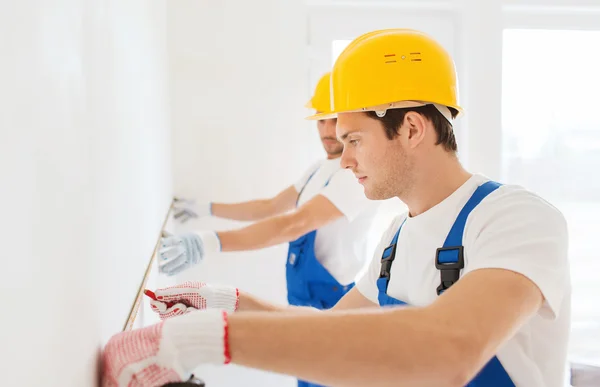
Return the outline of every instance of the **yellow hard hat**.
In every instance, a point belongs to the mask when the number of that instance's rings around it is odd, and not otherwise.
[[[337,59],[331,72],[331,107],[329,112],[313,115],[308,119],[321,119],[344,112],[374,111],[382,117],[388,109],[421,106],[433,103],[448,120],[453,120],[448,107],[456,109],[460,115],[463,111],[458,102],[458,82],[454,62],[447,52],[440,44],[424,33],[408,29],[388,29],[369,32],[357,38],[347,46]]]
[[[330,95],[330,77],[331,73],[327,72],[320,78],[315,88],[314,93],[311,99],[306,103],[305,107],[311,109],[315,109],[317,113],[325,115],[329,113],[331,108]],[[328,117],[322,117],[321,119],[330,118]]]

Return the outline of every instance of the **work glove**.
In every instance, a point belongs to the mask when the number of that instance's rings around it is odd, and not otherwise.
[[[230,362],[228,334],[227,311],[212,309],[178,316],[147,327],[119,333],[113,336],[105,346],[102,356],[102,387],[159,387],[169,383],[187,381],[196,367],[202,364],[226,364]]]
[[[192,218],[201,218],[206,217],[212,215],[212,203],[198,203],[194,200],[185,199],[181,198],[174,198],[173,205],[173,216],[174,220],[182,224],[186,222]]]
[[[150,300],[151,309],[158,314],[161,320],[180,315],[200,309],[223,309],[230,313],[235,312],[239,304],[239,290],[234,288],[210,285],[200,282],[192,282],[188,281],[178,285],[165,288],[157,289],[154,294],[155,300]]]
[[[161,239],[161,246],[158,252],[158,260],[159,272],[170,276],[175,275],[201,262],[207,254],[216,253],[221,251],[220,241],[216,232],[210,231],[204,231],[195,233],[188,233],[177,235],[168,236]]]

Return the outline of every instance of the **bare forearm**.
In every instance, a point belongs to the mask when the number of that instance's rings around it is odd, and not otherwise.
[[[258,311],[275,312],[291,312],[295,311],[299,312],[308,311],[317,311],[317,309],[312,308],[308,308],[284,305],[276,305],[260,299],[244,292],[240,292],[239,301],[238,312]]]
[[[315,313],[238,313],[230,316],[230,342],[232,361],[237,364],[290,375],[325,385],[346,386],[451,386],[464,385],[461,362],[465,362],[464,338],[454,335],[449,323],[438,322],[423,309],[388,310],[374,309],[355,311]]]
[[[276,211],[270,200],[255,200],[246,202],[226,204],[224,203],[212,203],[212,214],[215,216],[228,219],[243,221],[256,221],[274,215]]]
[[[256,200],[240,203],[229,204],[217,203],[212,203],[212,214],[218,217],[244,221],[255,221],[282,214],[294,208],[298,193],[294,186],[290,186],[271,199]]]
[[[244,251],[264,248],[291,241],[301,236],[300,230],[302,225],[292,219],[292,215],[282,215],[263,220],[246,227],[237,230],[220,232],[218,234],[221,244],[221,251]]]

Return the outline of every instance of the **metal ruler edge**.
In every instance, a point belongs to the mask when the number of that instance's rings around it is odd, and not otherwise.
[[[127,331],[131,330],[137,316],[139,309],[144,293],[145,287],[156,257],[162,237],[165,236],[165,228],[173,208],[173,201],[171,201],[170,205],[164,220],[158,237],[153,251],[143,277],[133,304],[123,329],[123,331]]]

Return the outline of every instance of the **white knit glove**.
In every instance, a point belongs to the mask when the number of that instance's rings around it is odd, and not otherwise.
[[[155,293],[156,300],[150,300],[151,309],[158,314],[161,319],[166,319],[175,316],[181,315],[195,310],[212,309],[223,309],[230,313],[235,312],[239,304],[239,290],[234,288],[210,285],[200,282],[191,282],[190,281],[174,286],[165,288],[157,289]]]
[[[183,224],[192,218],[201,218],[213,215],[212,214],[212,203],[207,203],[203,202],[198,204],[195,200],[191,200],[180,198],[175,198],[173,204],[173,216],[174,220],[178,222]]]
[[[201,262],[207,254],[213,254],[221,251],[221,245],[217,233],[213,231],[201,231],[199,232],[187,233],[169,236],[161,239],[161,246],[158,252],[158,263],[160,272],[170,276],[175,275]]]
[[[112,337],[106,345],[102,357],[102,387],[159,387],[167,383],[187,381],[196,367],[202,364],[226,364],[230,362],[228,334],[227,311],[213,309],[204,311],[198,311],[166,320],[148,327],[120,333]]]

